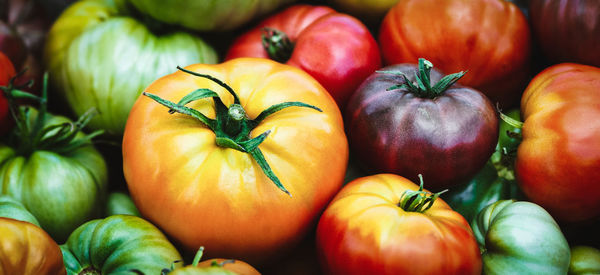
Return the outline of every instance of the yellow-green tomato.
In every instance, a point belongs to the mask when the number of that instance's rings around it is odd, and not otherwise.
[[[571,248],[571,260],[568,273],[570,275],[584,275],[600,274],[600,250],[593,247],[587,246],[576,246]]]

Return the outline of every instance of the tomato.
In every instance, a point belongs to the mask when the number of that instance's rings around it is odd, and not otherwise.
[[[432,64],[422,58],[418,67],[413,64],[402,64],[386,67],[368,77],[361,85],[352,97],[345,111],[346,126],[352,151],[360,162],[369,168],[372,173],[394,173],[416,181],[418,174],[422,174],[429,183],[429,189],[439,190],[465,181],[474,176],[484,165],[494,150],[498,137],[498,121],[493,105],[483,94],[476,90],[459,85],[453,84],[461,74],[450,75],[441,80],[443,75],[437,70],[432,70]],[[418,87],[413,84],[410,88],[405,84],[417,81],[416,73],[424,86]],[[402,74],[406,76],[409,82],[405,80]]]
[[[8,196],[4,195],[0,195],[0,217],[8,218],[27,222],[31,223],[39,227],[40,225],[36,218],[18,201]]]
[[[9,131],[13,124],[11,118],[7,100],[5,96],[3,91],[0,91],[0,135],[2,135]],[[9,58],[0,51],[0,87],[8,85],[11,78],[15,76],[16,74],[15,70]]]
[[[132,198],[142,214],[190,251],[205,246],[209,255],[238,259],[254,264],[261,263],[298,243],[316,221],[317,217],[342,184],[348,160],[348,146],[339,109],[327,92],[310,76],[297,68],[261,58],[240,58],[216,65],[197,64],[154,81],[145,91],[161,104],[145,96],[138,99],[131,111],[123,139],[123,170]],[[166,108],[160,105],[168,101],[178,102],[183,98],[184,102]],[[209,74],[214,81],[196,74]],[[179,114],[170,115],[168,109]],[[184,115],[179,112],[186,112],[195,116]]]
[[[377,1],[365,0],[328,0],[332,5],[338,8],[342,11],[362,19],[370,23],[375,23],[379,24],[386,14],[399,0],[381,0]]]
[[[88,126],[93,129],[103,129],[114,138],[120,139],[131,107],[143,89],[155,79],[175,70],[177,65],[183,66],[199,62],[213,63],[218,60],[215,51],[200,38],[190,33],[169,29],[163,26],[149,26],[136,19],[125,0],[86,0],[76,2],[63,12],[49,31],[44,52],[45,63],[55,91],[65,98],[71,110],[79,116],[93,107],[97,109],[101,115],[94,117]]]
[[[170,275],[260,275],[260,273],[252,266],[242,261],[230,259],[220,259],[222,258],[206,260],[200,262],[205,247],[200,247],[191,265],[178,268],[166,269]]]
[[[238,38],[233,42],[226,55],[227,60],[240,57],[259,57],[268,58],[300,68],[307,72],[323,85],[326,90],[333,96],[339,107],[343,109],[351,95],[365,78],[381,66],[379,49],[375,40],[367,28],[358,20],[348,15],[339,13],[325,6],[295,5],[264,20],[255,27]]]
[[[98,219],[89,221],[77,228],[69,237],[66,243],[60,246],[64,259],[64,264],[69,275],[86,274],[136,274],[131,270],[137,270],[145,274],[159,274],[163,268],[168,268],[175,261],[181,260],[181,255],[163,234],[160,230],[146,220],[135,216],[125,215],[115,215],[102,219]]]
[[[600,215],[600,186],[598,182],[600,175],[600,121],[596,119],[600,116],[600,68],[576,64],[564,63],[547,68],[538,74],[531,82],[525,91],[521,103],[521,111],[524,121],[522,128],[523,139],[518,148],[516,163],[516,176],[520,186],[530,200],[543,207],[558,220],[569,222],[589,220]]]
[[[592,247],[586,246],[576,246],[571,248],[571,259],[568,273],[569,275],[600,274],[600,250]]]
[[[531,202],[507,200],[501,200],[490,205],[483,209],[472,223],[472,227],[482,252],[483,274],[566,274],[569,267],[570,257],[569,246],[558,225],[549,213],[541,207]]]
[[[141,215],[129,195],[121,192],[114,192],[109,194],[106,205],[105,216],[109,216],[119,214],[123,214],[137,216],[141,216]]]
[[[34,224],[27,222],[8,218],[0,217],[0,275],[26,274],[53,275],[61,275],[66,273],[60,249],[57,243],[43,230]]]
[[[102,132],[95,132],[87,135],[80,131],[92,114],[86,115],[74,122],[65,117],[46,113],[46,93],[44,89],[42,98],[31,96],[41,102],[39,111],[32,107],[19,107],[11,105],[12,113],[16,114],[15,120],[17,124],[9,134],[0,140],[0,194],[9,195],[23,204],[38,220],[42,228],[58,241],[64,241],[69,233],[84,222],[101,214],[107,186],[107,173],[106,164],[102,156],[91,144],[90,140]],[[14,96],[15,91],[10,89],[4,94]]]
[[[429,60],[446,74],[468,69],[468,74],[461,79],[460,83],[484,92],[494,103],[499,102],[501,107],[506,108],[516,105],[529,76],[530,56],[530,32],[526,18],[515,4],[504,0],[404,0],[397,3],[388,13],[381,24],[379,38],[383,58],[386,64],[414,63],[421,57]]]
[[[180,25],[192,29],[202,31],[216,31],[231,30],[239,27],[252,20],[268,13],[284,5],[296,1],[294,0],[263,0],[259,1],[251,0],[188,0],[170,1],[166,2],[162,0],[130,0],[131,3],[141,12],[168,24]]]
[[[596,0],[530,0],[530,18],[532,29],[539,46],[547,58],[553,62],[572,62],[591,65],[598,67],[600,66],[600,26],[600,2]]]
[[[316,239],[318,254],[325,274],[481,274],[481,262],[479,250],[475,239],[467,221],[458,213],[453,211],[445,202],[425,190],[418,192],[419,186],[407,179],[394,174],[378,174],[357,179],[344,186],[327,208],[319,220]],[[415,207],[410,202],[420,205]]]

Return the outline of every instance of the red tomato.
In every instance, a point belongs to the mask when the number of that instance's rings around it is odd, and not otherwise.
[[[349,183],[337,194],[320,219],[317,230],[317,248],[325,274],[342,274],[346,275],[361,274],[395,275],[400,274],[481,274],[482,264],[478,245],[467,221],[458,213],[453,211],[442,199],[436,198],[430,208],[420,212],[415,212],[407,206],[399,206],[409,198],[402,195],[407,191],[420,189],[417,185],[405,178],[394,174],[379,174],[356,179]],[[434,194],[429,193],[423,198],[430,198]]]
[[[363,80],[381,66],[381,58],[377,43],[367,28],[358,20],[348,15],[339,13],[328,7],[323,6],[295,5],[262,21],[255,28],[244,34],[234,41],[226,56],[226,60],[241,57],[254,57],[271,58],[277,61],[301,68],[315,78],[334,98],[342,110],[350,96]],[[263,38],[271,34],[265,33],[264,28],[269,28],[284,33],[289,40],[269,53],[263,45]],[[272,39],[280,39],[279,36]]]
[[[0,135],[5,134],[9,130],[12,125],[12,121],[7,99],[5,97],[3,91],[0,95]],[[9,81],[16,73],[14,68],[11,62],[7,56],[0,52],[0,86],[4,86],[8,85]]]
[[[418,58],[426,58],[447,74],[467,69],[469,73],[458,82],[481,91],[504,108],[516,105],[529,77],[530,51],[530,32],[526,18],[516,5],[504,0],[404,0],[398,2],[388,13],[381,24],[379,40],[385,64],[416,63]]]
[[[524,121],[522,129],[523,140],[518,148],[516,164],[516,177],[522,189],[528,198],[545,208],[552,215],[559,220],[573,222],[591,219],[600,215],[600,118],[600,68],[570,63],[564,63],[547,68],[536,76],[525,90],[521,103],[521,110]]]

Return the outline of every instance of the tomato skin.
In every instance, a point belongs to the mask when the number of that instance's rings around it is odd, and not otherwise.
[[[60,249],[57,243],[43,230],[34,224],[27,222],[8,218],[0,217],[0,275],[11,275],[15,274],[32,275],[66,275],[66,271],[64,266]]]
[[[10,113],[8,102],[3,93],[0,93],[0,135],[3,135],[8,132],[13,125],[12,119]],[[0,86],[6,86],[9,82],[12,77],[16,75],[16,73],[12,63],[8,57],[0,51]]]
[[[180,114],[170,115],[165,107],[146,97],[140,97],[132,108],[123,137],[123,158],[124,174],[132,198],[142,214],[189,250],[204,246],[208,257],[213,256],[238,259],[254,264],[264,261],[297,243],[316,221],[318,215],[342,184],[348,160],[348,147],[340,112],[332,98],[312,77],[297,68],[261,58],[240,58],[216,65],[196,64],[186,69],[211,75],[229,84],[237,94],[249,117],[254,118],[270,105],[288,101],[299,101],[319,107],[323,112],[308,108],[294,107],[279,111],[263,121],[249,134],[254,137],[268,130],[272,131],[259,147],[276,175],[291,194],[291,198],[276,187],[249,155],[236,150],[216,146],[214,133],[195,119]],[[156,80],[145,90],[168,100],[176,102],[189,93],[199,88],[208,88],[220,94],[226,105],[232,103],[232,98],[224,89],[213,82],[181,72],[177,72]],[[212,100],[207,99],[189,103],[188,107],[196,109],[210,117],[215,117]]]
[[[266,27],[284,31],[295,45],[291,56],[286,64],[300,68],[307,72],[323,85],[326,90],[332,95],[340,108],[344,108],[350,96],[365,78],[381,66],[381,59],[379,49],[375,40],[367,28],[357,19],[348,15],[340,13],[326,6],[295,5],[264,20],[251,30],[241,36],[233,42],[226,56],[226,60],[241,57],[269,57],[261,42],[262,29]]]
[[[539,43],[538,44],[548,59],[553,62],[572,62],[596,66],[600,66],[600,26],[600,2],[595,0],[531,0],[529,5],[531,26],[534,34]]]
[[[464,0],[400,0],[388,13],[380,26],[379,41],[385,65],[404,63],[416,63],[418,58],[426,58],[447,74],[465,70],[470,71],[458,83],[480,90],[494,102],[500,102],[501,108],[507,108],[518,104],[518,100],[529,76],[530,58],[530,32],[526,18],[516,5],[504,0],[484,0],[480,1]]]
[[[398,206],[402,193],[407,190],[418,190],[418,186],[406,178],[392,174],[378,174],[357,179],[344,186],[321,216],[317,229],[317,250],[324,274],[481,274],[481,261],[479,249],[468,223],[459,213],[453,211],[445,202],[438,198],[431,208],[422,213],[405,211]]]
[[[386,90],[404,82],[403,78],[389,73],[374,73],[365,80],[353,95],[345,111],[346,126],[352,151],[360,162],[368,168],[371,173],[395,173],[418,182],[417,174],[422,174],[430,190],[438,190],[464,182],[475,175],[484,165],[493,152],[498,138],[498,121],[493,106],[487,98],[478,91],[459,85],[452,86],[441,95],[433,99],[417,97],[405,89]],[[383,67],[380,71],[401,72],[408,76],[409,81],[414,82],[417,68],[415,64],[401,64]],[[431,72],[432,85],[442,79],[442,74],[434,68]]]
[[[177,268],[168,274],[175,275],[261,275],[255,268],[248,264],[242,261],[236,260],[230,260],[219,258],[214,259],[206,260],[199,263],[195,266],[191,265],[180,268]],[[219,265],[217,266],[213,266],[213,262]]]
[[[597,183],[600,176],[600,121],[593,119],[600,116],[600,68],[570,63],[563,63],[548,68],[538,74],[531,82],[525,91],[521,103],[521,111],[524,121],[522,131],[524,141],[518,146],[516,165],[516,176],[520,186],[529,199],[544,208],[560,221],[573,222],[588,220],[600,216],[600,187]]]

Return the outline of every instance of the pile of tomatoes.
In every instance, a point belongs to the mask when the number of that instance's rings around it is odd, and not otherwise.
[[[600,274],[600,244],[595,233],[600,227],[600,4],[597,0],[379,0],[259,0],[7,0],[0,7],[0,274],[541,274]]]

